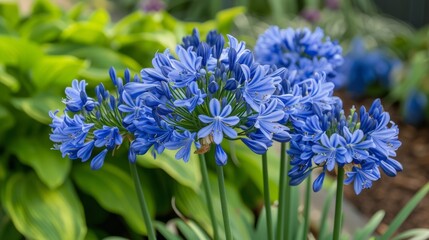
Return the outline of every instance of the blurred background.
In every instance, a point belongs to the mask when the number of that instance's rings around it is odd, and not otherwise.
[[[346,197],[364,216],[369,217],[381,208],[387,212],[383,221],[386,225],[419,188],[429,181],[429,105],[429,2],[425,0],[402,1],[398,0],[224,0],[220,1],[204,0],[99,0],[89,1],[67,0],[0,0],[0,191],[1,196],[0,225],[0,239],[62,239],[68,235],[72,239],[98,239],[113,235],[136,239],[146,231],[137,210],[138,206],[128,172],[125,151],[119,151],[100,172],[92,172],[88,165],[61,158],[60,152],[50,150],[53,144],[49,141],[50,123],[49,110],[63,109],[64,88],[74,79],[86,79],[90,88],[102,82],[109,86],[108,70],[112,65],[120,74],[127,68],[134,74],[138,74],[142,68],[151,66],[151,60],[155,53],[174,48],[194,28],[198,28],[203,39],[209,30],[216,29],[224,34],[231,34],[247,43],[248,48],[252,49],[259,35],[270,26],[322,28],[327,36],[339,42],[343,46],[344,62],[341,72],[343,80],[337,87],[336,95],[343,97],[345,109],[362,105],[368,107],[375,98],[381,98],[392,119],[399,125],[402,144],[396,159],[404,165],[404,171],[393,179],[384,175],[372,188],[355,197],[351,186],[346,189]],[[181,215],[191,219],[207,230],[210,226],[202,195],[198,190],[201,177],[198,173],[198,161],[191,161],[186,165],[167,155],[165,159],[140,161],[145,191],[150,197],[149,204],[152,214],[161,225]],[[259,163],[249,160],[251,153],[242,153],[240,160],[227,165],[225,172],[233,207],[243,210],[235,216],[245,222],[238,229],[240,236],[246,236],[246,228],[255,225],[255,218],[262,205],[262,186]],[[419,227],[429,228],[429,200],[427,196],[404,224],[402,230]],[[273,173],[270,185],[275,190],[279,179],[275,174],[277,161],[271,167]],[[273,190],[271,198],[276,199],[278,194]],[[377,230],[383,232],[383,226]]]

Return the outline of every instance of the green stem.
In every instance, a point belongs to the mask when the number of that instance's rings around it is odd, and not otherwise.
[[[217,240],[219,235],[218,232],[217,224],[211,196],[210,192],[210,186],[208,176],[206,161],[204,155],[205,154],[197,154],[199,155],[200,163],[200,169],[202,177],[204,191],[208,209],[213,229],[213,240]]]
[[[151,218],[149,214],[149,213],[147,205],[140,180],[137,169],[136,164],[130,162],[130,170],[134,183],[137,194],[141,209],[148,235],[149,240],[156,240],[156,237]]]
[[[263,175],[264,195],[264,202],[266,214],[267,231],[268,235],[268,240],[272,240],[273,238],[272,227],[271,206],[270,197],[269,186],[268,169],[268,165],[267,154],[265,153],[263,154],[262,155],[262,161]]]
[[[311,198],[311,192],[312,186],[311,181],[312,183],[311,173],[310,175],[307,179],[306,188],[305,202],[304,211],[304,220],[303,235],[303,239],[307,239],[309,228],[310,214],[309,214]]]
[[[218,182],[220,195],[221,201],[222,213],[224,224],[226,240],[231,240],[232,238],[232,234],[231,230],[229,217],[227,205],[226,194],[224,181],[223,166],[217,166]]]
[[[344,168],[340,167],[338,168],[337,185],[336,199],[335,212],[334,227],[333,238],[334,240],[338,240],[340,238],[342,217],[342,208],[343,198],[344,172]]]
[[[285,184],[286,186],[288,168],[286,150],[286,143],[281,143],[280,168],[280,173],[279,194],[279,200],[278,217],[276,233],[276,239],[279,240],[283,240],[284,238],[284,224],[283,226],[285,215],[285,205],[289,203],[291,201],[286,201],[285,195],[286,191]]]

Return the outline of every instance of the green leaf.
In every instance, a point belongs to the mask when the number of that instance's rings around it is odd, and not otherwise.
[[[402,233],[399,234],[392,239],[393,240],[402,240],[406,239],[411,240],[425,240],[429,239],[429,229],[419,228],[415,229],[411,229]]]
[[[51,1],[49,0],[36,0],[33,5],[32,7],[32,11],[31,15],[33,16],[38,15],[48,15],[60,17],[62,14],[62,12],[59,6],[58,6]]]
[[[167,226],[163,223],[158,221],[155,221],[154,224],[154,226],[159,233],[167,240],[180,240],[183,238],[181,238],[170,231]],[[174,220],[175,219],[171,220],[174,221]]]
[[[23,70],[30,70],[39,60],[43,53],[40,47],[37,45],[28,41],[7,36],[0,36],[0,56],[8,56],[0,58],[0,63],[7,65],[11,65],[16,66]]]
[[[0,2],[0,15],[7,23],[10,27],[14,27],[20,20],[19,9],[17,3],[13,1],[8,1],[4,2]]]
[[[40,90],[53,87],[51,85],[65,86],[69,85],[73,79],[78,78],[78,74],[86,65],[84,61],[72,56],[45,56],[34,66],[32,74],[33,78],[34,85]]]
[[[255,232],[252,236],[252,239],[257,240],[266,238],[268,236],[267,227],[267,221],[265,208],[262,208],[258,219]],[[277,218],[278,208],[276,207],[271,207],[272,225],[273,228],[272,231],[274,233],[276,232],[275,229],[277,225]]]
[[[137,158],[139,159],[138,163],[143,166],[149,168],[159,168],[163,170],[170,176],[178,182],[183,185],[191,188],[195,191],[198,191],[201,181],[201,174],[199,170],[199,161],[196,154],[191,154],[190,160],[186,163],[182,160],[175,159],[174,151],[166,150],[155,159],[149,154],[144,155]]]
[[[15,173],[8,181],[6,185],[3,199],[4,206],[18,231],[23,234],[26,238],[31,239],[84,239],[87,230],[84,217],[83,209],[75,192],[71,183],[68,181],[56,189],[49,189],[32,173],[29,174]]]
[[[69,25],[62,33],[61,38],[65,41],[74,43],[78,43],[88,45],[99,45],[97,46],[107,45],[108,39],[104,30],[104,27],[97,23],[91,22],[76,22]]]
[[[53,120],[49,117],[48,112],[52,110],[60,109],[65,108],[61,102],[61,97],[54,96],[46,93],[41,93],[35,96],[28,98],[16,98],[10,99],[14,107],[24,112],[29,116],[34,119],[42,123],[49,124]]]
[[[186,220],[186,222],[180,219],[177,219],[174,221],[177,227],[186,239],[192,239],[209,240],[209,239],[205,233],[191,220]]]
[[[135,190],[133,182],[129,174],[117,167],[108,163],[105,163],[100,171],[93,171],[86,165],[80,165],[74,168],[72,172],[73,179],[82,191],[95,198],[102,207],[110,212],[118,214],[122,216],[130,227],[136,232],[140,234],[146,234],[146,227],[143,218],[141,214],[140,207]],[[144,188],[145,195],[149,210],[153,217],[154,205],[154,201],[151,194],[147,188]],[[143,183],[150,184],[150,180],[143,181]]]
[[[20,87],[20,82],[13,76],[7,73],[3,66],[0,65],[0,83],[4,85],[10,89],[10,91],[15,92],[19,91]]]
[[[353,239],[358,240],[364,240],[369,239],[378,226],[381,222],[385,214],[386,213],[382,210],[380,210],[375,213],[367,224],[361,229],[356,232]]]
[[[236,156],[239,162],[240,170],[245,172],[251,179],[259,189],[262,194],[263,192],[262,167],[262,162],[261,155],[258,155],[249,150],[242,142],[235,142],[235,148]],[[277,146],[268,150],[267,154],[267,158],[269,162],[268,167],[269,177],[270,199],[278,199],[278,184],[279,180],[280,158],[278,153],[279,149]],[[226,145],[222,145],[227,152],[230,153],[230,148],[229,144],[224,144]]]
[[[91,22],[99,25],[105,27],[103,26],[107,26],[110,22],[110,16],[108,12],[104,9],[99,9],[95,11],[94,11],[90,17],[89,20]]]
[[[189,188],[182,185],[179,185],[176,190],[175,196],[178,211],[179,210],[187,217],[194,220],[211,236],[213,235],[213,231],[204,196],[203,191],[196,192]],[[230,215],[230,219],[233,238],[238,239],[250,239],[253,225],[253,216],[243,203],[236,188],[226,182],[226,193]],[[209,178],[211,188],[212,198],[214,206],[214,211],[216,215],[216,220],[218,226],[223,226],[222,210],[221,209],[219,191],[216,176],[210,175]],[[224,236],[224,228],[220,227],[219,232],[220,236]]]
[[[47,186],[52,189],[54,189],[62,185],[68,176],[70,170],[71,164],[70,160],[66,158],[62,158],[60,153],[57,151],[51,150],[52,144],[49,140],[47,135],[41,138],[30,137],[22,138],[18,138],[10,144],[10,149],[18,158],[21,162],[33,168],[41,181]]]
[[[382,240],[386,240],[392,237],[392,236],[405,220],[414,209],[421,201],[426,195],[429,191],[429,183],[425,184],[427,185],[424,185],[402,209],[396,216],[390,224],[388,229],[387,230],[380,239]]]
[[[0,132],[3,132],[11,128],[14,124],[14,118],[8,109],[1,105],[0,106],[0,123],[1,121],[0,128]]]
[[[39,43],[44,43],[58,40],[65,24],[63,21],[52,16],[47,16],[41,15],[43,16],[34,16],[23,23],[20,27],[19,31],[22,37],[26,38],[32,41]]]
[[[231,30],[233,23],[234,19],[238,16],[242,14],[244,14],[246,9],[243,7],[235,7],[218,12],[216,16],[216,20],[217,28],[220,32],[227,33],[231,32]]]

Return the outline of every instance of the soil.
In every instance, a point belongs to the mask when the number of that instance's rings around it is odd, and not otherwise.
[[[399,126],[399,138],[403,145],[398,149],[396,158],[403,166],[403,171],[399,173],[396,177],[389,177],[383,174],[381,179],[373,184],[372,188],[363,190],[359,196],[354,193],[352,185],[345,188],[345,197],[357,207],[365,216],[370,217],[380,209],[384,210],[386,214],[381,225],[378,229],[378,233],[383,233],[396,215],[423,185],[429,182],[429,125],[425,124],[418,127],[414,127],[403,122],[397,105],[388,106],[388,101],[381,99],[385,110],[389,112],[392,120]],[[400,228],[400,232],[414,228],[429,228],[429,193],[414,210]],[[344,104],[344,109],[349,109],[353,104],[358,109],[362,104],[368,109],[374,99],[368,98],[357,100],[351,98],[349,94],[340,91],[338,94],[343,100]]]

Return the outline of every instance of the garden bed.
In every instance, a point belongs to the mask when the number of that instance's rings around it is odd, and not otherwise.
[[[402,146],[398,149],[396,158],[403,166],[404,170],[395,177],[391,178],[382,173],[382,178],[374,183],[371,189],[364,190],[360,195],[356,196],[353,190],[353,186],[347,186],[345,190],[345,197],[356,206],[356,208],[364,214],[369,217],[379,210],[384,210],[386,213],[383,223],[378,230],[381,233],[402,208],[423,185],[429,181],[429,126],[424,125],[417,128],[403,122],[397,105],[388,106],[388,102],[382,100],[385,110],[389,112],[391,116],[391,120],[398,124],[400,131],[399,136]],[[413,228],[429,228],[429,196],[426,196],[400,228],[401,231]],[[368,109],[374,99],[368,98],[357,100],[351,98],[349,94],[341,91],[336,94],[342,97],[344,104],[344,109],[348,109],[353,105],[357,106],[364,105]]]

